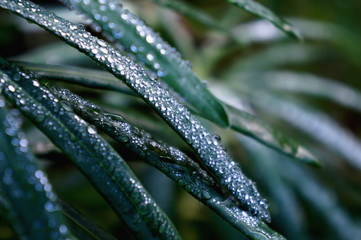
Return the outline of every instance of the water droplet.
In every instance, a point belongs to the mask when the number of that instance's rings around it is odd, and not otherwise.
[[[9,85],[8,88],[9,91],[11,92],[15,92],[16,90],[14,86],[13,85]]]
[[[219,145],[221,142],[221,137],[219,135],[215,134],[211,136],[212,140],[212,141],[214,145]]]
[[[87,128],[87,132],[90,134],[96,134],[97,132],[97,131],[94,126],[88,126]]]

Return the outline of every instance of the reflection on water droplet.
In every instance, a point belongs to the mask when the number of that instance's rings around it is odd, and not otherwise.
[[[11,92],[15,92],[16,89],[15,88],[13,85],[9,85],[8,88],[9,91]]]
[[[89,134],[96,134],[97,132],[97,131],[94,126],[88,126],[87,130]]]
[[[218,145],[221,143],[221,137],[219,135],[215,134],[213,135],[212,136],[212,140],[213,144]]]

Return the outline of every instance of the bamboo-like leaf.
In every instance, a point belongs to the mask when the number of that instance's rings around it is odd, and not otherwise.
[[[218,20],[209,15],[201,9],[199,9],[185,2],[177,0],[150,0],[153,2],[161,6],[167,7],[180,13],[208,27],[213,30],[219,31],[219,32],[223,33],[236,42],[242,45],[243,45],[243,42],[234,35],[232,31],[225,27],[220,24]]]
[[[5,102],[1,95],[0,102],[0,193],[2,200],[2,207],[7,210],[5,215],[18,235],[22,239],[74,239],[70,234],[60,208],[56,201],[56,197],[48,180],[44,172],[39,169],[37,165],[34,157],[29,151],[27,145],[27,140],[24,135],[19,129],[22,121],[17,110],[8,111],[5,107]]]
[[[359,223],[355,222],[347,211],[340,206],[338,198],[335,193],[319,182],[315,176],[308,171],[286,161],[282,161],[283,167],[280,169],[287,182],[291,182],[302,196],[312,207],[317,215],[321,216],[324,222],[325,222],[330,226],[329,231],[337,235],[332,234],[333,237],[338,237],[337,239],[349,240],[350,239],[361,239],[361,231],[359,225]]]
[[[78,211],[62,201],[60,201],[64,214],[71,220],[70,227],[78,238],[82,240],[88,239],[107,240],[116,240],[116,238],[108,233],[104,230],[88,219],[84,216],[79,213]]]
[[[116,140],[123,146],[129,149],[140,158],[144,160],[161,171],[182,187],[189,193],[204,204],[213,210],[237,229],[252,239],[284,239],[280,235],[270,229],[261,221],[242,210],[237,204],[221,191],[222,187],[218,185],[210,175],[199,166],[199,164],[182,152],[175,148],[164,143],[158,142],[152,138],[150,134],[132,125],[119,115],[107,112],[90,102],[83,99],[67,90],[44,80],[42,82],[59,98],[69,103],[77,114],[97,127]]]
[[[354,109],[361,112],[361,93],[355,89],[336,81],[329,79],[309,74],[293,72],[279,71],[271,71],[273,72],[255,73],[247,73],[240,75],[241,81],[254,89],[265,89],[308,94],[322,97],[340,104]]]
[[[216,178],[235,198],[242,206],[253,214],[269,222],[270,218],[265,202],[261,197],[254,185],[242,172],[238,164],[234,162],[221,145],[220,141],[207,131],[200,123],[197,119],[166,90],[155,80],[148,77],[146,72],[128,58],[124,57],[107,43],[94,37],[79,26],[71,23],[26,0],[19,0],[11,1],[5,0],[0,3],[1,7],[30,21],[35,23],[49,31],[92,58],[111,73],[123,81],[156,110],[159,115],[188,143],[197,154],[207,168]],[[147,39],[151,42],[154,40]]]
[[[319,112],[296,105],[289,100],[283,101],[269,95],[259,93],[257,96],[252,99],[255,104],[263,110],[268,112],[288,122],[292,125],[306,133],[340,154],[352,165],[361,170],[361,142],[349,132],[327,116]]]
[[[230,105],[223,103],[229,116],[230,126],[231,129],[240,133],[248,136],[260,142],[265,145],[274,149],[291,157],[306,163],[316,165],[320,164],[316,158],[297,142],[284,135],[284,134],[272,128],[255,116],[235,108]],[[112,76],[108,76],[106,72],[81,68],[57,66],[39,64],[23,63],[19,63],[22,65],[42,76],[51,79],[59,80],[82,85],[88,87],[115,91],[127,94],[134,94]]]
[[[270,10],[264,6],[257,2],[252,0],[227,0],[228,2],[233,4],[238,7],[239,7],[248,12],[266,20],[272,23],[278,28],[284,32],[288,35],[294,38],[302,40],[302,37],[298,31],[286,21],[279,17]]]
[[[289,156],[302,162],[316,166],[319,166],[320,164],[319,160],[311,154],[308,150],[303,147],[298,143],[290,138],[286,136],[282,133],[275,130],[270,127],[265,123],[258,119],[253,115],[247,113],[226,104],[231,125],[231,129],[253,138],[265,145],[274,149]]]
[[[119,81],[113,76],[107,72],[103,71],[86,68],[82,68],[69,66],[56,65],[42,64],[37,64],[21,62],[14,62],[18,65],[24,66],[32,72],[36,72],[37,75],[45,77],[49,79],[54,79],[66,82],[73,83],[83,86],[87,87],[100,89],[105,90],[111,90],[130,95],[137,95],[120,81]]]
[[[143,62],[152,70],[176,92],[185,100],[187,104],[194,108],[208,119],[216,122],[222,126],[227,126],[228,122],[226,113],[222,105],[209,91],[201,82],[192,70],[189,62],[183,60],[178,52],[168,44],[156,33],[141,20],[118,3],[120,2],[115,0],[97,1],[89,1],[63,0],[65,3],[81,12],[101,27],[105,34],[129,51],[134,53],[136,58]],[[103,15],[107,18],[97,17]]]
[[[80,118],[72,112],[63,107],[61,102],[56,98],[47,90],[40,86],[38,79],[23,69],[14,66],[4,60],[0,60],[0,68],[3,72],[1,76],[1,86],[2,92],[20,111],[37,125],[73,162],[89,179],[97,189],[107,200],[111,205],[115,211],[124,221],[135,237],[142,239],[151,239],[155,238],[164,239],[180,239],[172,224],[143,187],[126,164],[107,142],[98,136],[94,127],[88,125]]]

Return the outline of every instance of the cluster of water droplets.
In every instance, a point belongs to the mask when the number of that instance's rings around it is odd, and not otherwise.
[[[237,226],[238,224],[245,225],[250,229],[267,237],[271,236],[266,232],[259,227],[263,224],[258,218],[253,216],[249,213],[240,209],[231,198],[226,199],[214,189],[215,183],[212,178],[206,172],[201,169],[199,165],[182,152],[175,148],[164,143],[155,141],[150,134],[130,124],[121,115],[104,112],[104,110],[88,101],[83,99],[67,90],[54,85],[52,90],[59,98],[68,101],[72,105],[75,112],[94,124],[109,135],[142,156],[148,162],[159,169],[187,190],[191,194],[210,207],[214,209],[223,217]],[[213,141],[220,141],[219,135],[213,135]]]
[[[60,148],[73,159],[73,160],[93,181],[100,191],[104,190],[103,194],[116,201],[114,205],[118,211],[126,216],[133,226],[137,226],[145,221],[154,231],[158,231],[162,227],[163,231],[161,234],[170,239],[176,239],[177,234],[172,226],[151,197],[142,186],[126,164],[107,142],[99,137],[95,127],[90,125],[77,115],[73,111],[71,106],[63,101],[59,101],[48,89],[52,84],[44,79],[38,79],[30,75],[22,68],[12,66],[7,62],[2,63],[12,68],[8,75],[19,73],[23,76],[16,81],[12,81],[6,74],[1,80],[4,95],[14,103],[25,115],[34,120],[40,129]],[[141,235],[146,233],[142,232],[139,227],[133,228]],[[52,205],[48,204],[44,207],[51,209]],[[27,104],[21,104],[23,98]],[[104,177],[99,177],[102,173]]]
[[[149,133],[136,127],[128,122],[121,115],[106,112],[102,109],[88,101],[83,99],[69,91],[58,86],[52,86],[51,91],[60,98],[70,103],[73,107],[74,111],[86,120],[90,122],[131,150],[154,166],[158,168],[182,186],[193,195],[202,200],[211,198],[211,194],[202,188],[202,185],[213,186],[216,184],[212,178],[197,163],[182,152],[175,148],[164,143],[154,140]],[[177,167],[173,165],[183,166]]]
[[[174,63],[184,71],[192,71],[190,62],[182,59],[180,53],[174,48],[167,43],[156,33],[133,13],[123,7],[118,1],[112,0],[91,1],[85,0],[66,0],[65,3],[70,6],[78,10],[96,23],[95,29],[103,30],[111,40],[122,45],[126,49],[142,58],[143,61],[154,70],[158,77],[163,77],[167,75],[167,69],[165,69],[162,63],[157,61],[160,57],[165,58]]]
[[[16,222],[18,217],[29,220],[26,226],[15,226],[15,228],[22,237],[28,234],[24,228],[30,229],[31,234],[47,234],[48,239],[70,239],[68,235],[68,230],[61,215],[59,206],[56,202],[57,199],[47,178],[45,173],[38,169],[35,159],[28,150],[28,143],[24,133],[20,131],[22,120],[18,110],[14,110],[8,111],[5,107],[5,102],[2,96],[0,98],[0,120],[1,128],[0,137],[1,146],[0,159],[0,169],[1,187],[2,195],[8,198],[9,204],[12,208],[9,212],[9,219],[13,218]],[[32,219],[25,215],[29,211],[28,207],[32,207],[34,215],[30,213]],[[3,83],[7,77],[0,71],[0,81]],[[25,220],[21,219],[20,222]]]
[[[29,2],[20,0],[12,1],[5,0],[0,3],[0,6],[11,11],[19,13],[23,17],[34,22],[50,31],[85,53],[90,56],[113,74],[123,81],[134,90],[160,114],[192,147],[197,153],[207,167],[223,186],[228,189],[241,205],[253,214],[258,216],[269,222],[270,218],[267,208],[267,205],[258,192],[253,182],[244,176],[240,168],[229,156],[218,141],[214,141],[214,137],[201,125],[199,121],[192,116],[187,108],[180,104],[167,90],[163,89],[159,83],[149,78],[144,69],[140,69],[139,66],[126,57],[121,56],[121,54],[104,41],[96,38],[92,36],[82,28],[63,19]]]

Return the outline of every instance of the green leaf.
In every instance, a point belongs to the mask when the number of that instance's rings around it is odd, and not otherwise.
[[[209,15],[201,9],[199,9],[185,2],[177,0],[150,0],[153,2],[162,6],[169,8],[178,12],[204,25],[208,27],[209,29],[218,31],[225,34],[227,36],[233,40],[241,45],[245,44],[227,28],[221,24],[220,23],[218,19],[216,19]]]
[[[233,4],[254,15],[264,19],[272,23],[278,28],[284,32],[291,37],[295,38],[296,39],[302,40],[302,37],[298,31],[287,22],[281,18],[279,17],[270,10],[259,3],[255,1],[251,0],[227,0],[228,2]]]
[[[342,155],[350,164],[359,169],[361,169],[361,142],[351,133],[345,129],[336,122],[324,114],[301,106],[300,104],[296,104],[289,100],[282,100],[268,94],[258,92],[256,97],[252,97],[252,102],[264,111],[276,116],[287,122],[297,128],[308,134],[315,139]]]
[[[127,148],[140,158],[144,160],[161,171],[201,202],[213,210],[226,221],[244,234],[252,239],[268,239],[272,238],[279,239],[284,239],[279,234],[271,230],[268,226],[258,219],[249,215],[248,213],[239,208],[235,202],[229,198],[230,196],[221,191],[222,187],[217,185],[213,177],[201,168],[199,164],[182,152],[175,148],[164,143],[158,142],[148,133],[143,130],[139,129],[128,122],[120,115],[107,112],[94,104],[81,98],[67,90],[49,82],[46,82],[47,87],[60,99],[68,102],[73,108],[75,113],[97,127],[116,140],[124,147]]]
[[[209,91],[201,82],[192,70],[190,62],[183,60],[178,52],[167,43],[156,33],[141,20],[120,5],[119,6],[118,1],[110,0],[104,2],[94,1],[80,1],[68,0],[70,1],[63,1],[85,15],[96,23],[110,39],[118,43],[127,50],[134,53],[135,57],[156,73],[156,76],[167,83],[185,102],[209,119],[224,127],[228,125],[227,115],[222,105]],[[107,18],[98,18],[99,14],[107,15]]]
[[[2,207],[5,211],[5,215],[18,235],[22,239],[73,239],[69,232],[60,207],[56,202],[56,197],[48,180],[44,172],[40,170],[36,163],[34,156],[29,151],[27,145],[27,140],[24,135],[19,129],[22,121],[18,111],[14,110],[8,111],[5,107],[5,102],[1,95],[0,102],[0,185],[0,192]],[[0,71],[0,78],[3,82],[5,75]]]
[[[260,142],[265,145],[283,153],[302,162],[319,166],[319,162],[316,158],[297,142],[289,138],[282,133],[272,128],[255,116],[235,108],[230,105],[223,103],[226,109],[230,122],[230,128],[242,134],[244,134]],[[42,76],[51,79],[59,80],[77,84],[88,87],[115,91],[127,94],[134,94],[112,76],[103,71],[98,71],[87,69],[74,67],[24,63],[19,63],[22,65]],[[242,81],[249,79],[244,77],[242,73]]]
[[[311,208],[316,214],[322,218],[322,221],[329,225],[329,230],[332,236],[338,239],[348,240],[351,239],[357,239],[361,238],[361,231],[359,225],[347,211],[347,210],[342,207],[339,199],[335,192],[328,188],[309,171],[294,165],[287,161],[282,161],[282,167],[280,169],[285,180],[293,185],[297,190],[303,199],[309,203]]]
[[[228,114],[230,119],[231,129],[253,138],[261,143],[293,158],[302,162],[316,166],[320,166],[319,160],[312,155],[308,150],[303,147],[298,143],[292,139],[273,129],[265,123],[260,120],[253,115],[246,112],[240,110],[229,105],[226,105]]]
[[[312,95],[330,100],[342,105],[356,110],[361,112],[361,93],[355,89],[339,82],[333,80],[310,74],[294,72],[280,71],[269,71],[271,72],[258,73],[246,73],[241,75],[242,82],[253,89],[260,89],[286,92],[307,94]]]
[[[13,62],[19,65],[23,66],[40,76],[47,77],[45,78],[59,80],[65,82],[74,83],[82,86],[104,90],[111,90],[130,95],[137,95],[121,82],[113,76],[107,72],[103,71],[86,68],[82,68],[70,66],[55,65],[45,64],[39,64],[20,62]]]
[[[224,186],[243,207],[252,213],[252,215],[258,216],[267,221],[270,221],[270,217],[264,201],[253,184],[242,172],[239,166],[229,155],[222,146],[219,139],[210,134],[200,122],[192,116],[188,109],[182,105],[157,81],[148,77],[147,73],[136,64],[126,57],[121,56],[119,52],[117,51],[104,41],[94,37],[80,26],[71,23],[63,19],[28,1],[22,1],[18,0],[12,1],[5,0],[0,3],[1,7],[28,20],[37,24],[65,41],[90,57],[115,76],[123,81],[148,103],[192,148],[197,154],[204,165],[212,175],[214,175],[219,183]],[[150,40],[148,36],[148,41],[154,41]]]
[[[89,125],[76,115],[72,111],[56,98],[46,89],[40,86],[38,79],[23,69],[12,65],[7,61],[0,59],[0,68],[3,72],[1,79],[1,87],[3,95],[11,102],[40,129],[46,134],[56,146],[60,148],[89,179],[96,188],[107,200],[135,237],[142,239],[150,239],[154,238],[165,239],[180,239],[174,227],[167,217],[150,196],[123,160],[105,140],[98,136],[95,128]]]

